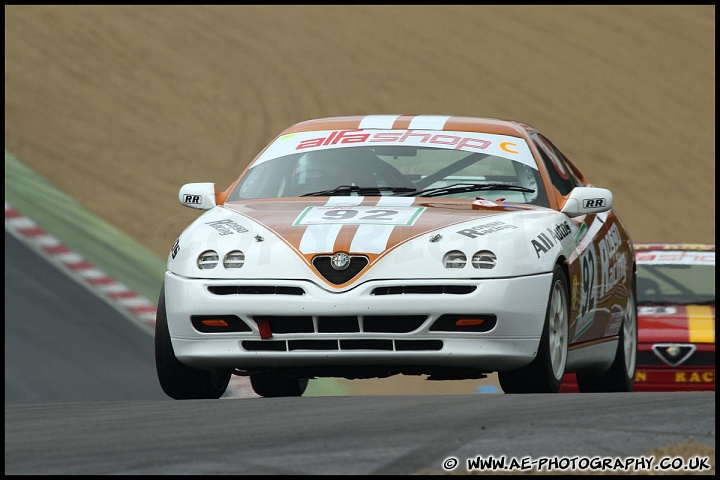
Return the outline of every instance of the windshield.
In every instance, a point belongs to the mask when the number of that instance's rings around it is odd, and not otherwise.
[[[474,151],[409,145],[385,145],[371,146],[358,146],[317,149],[277,156],[273,158],[261,157],[247,172],[230,195],[228,201],[247,199],[342,195],[411,195],[415,192],[429,189],[427,196],[437,196],[474,199],[478,197],[486,199],[549,206],[540,175],[529,153],[521,158]],[[424,196],[422,191],[417,196]]]
[[[637,263],[637,292],[639,305],[666,305],[715,304],[715,267],[714,262],[710,264],[654,263],[645,264]]]

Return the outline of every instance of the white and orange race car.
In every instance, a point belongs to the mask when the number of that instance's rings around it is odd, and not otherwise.
[[[159,299],[155,336],[157,373],[164,392],[174,399],[215,398],[222,396],[232,375],[248,376],[256,394],[266,397],[303,395],[310,378],[332,377],[352,379],[424,374],[429,379],[474,379],[496,371],[505,393],[558,392],[565,372],[577,372],[582,391],[631,391],[634,383],[637,346],[634,251],[627,230],[612,209],[612,192],[594,186],[547,137],[528,125],[500,119],[430,115],[371,115],[314,119],[289,127],[266,146],[225,191],[210,183],[191,183],[180,188],[179,201],[185,206],[206,211],[181,233],[169,252],[167,270]]]
[[[634,391],[715,391],[715,245],[662,243],[658,244],[635,244],[637,268],[638,348],[637,370]],[[561,391],[570,393],[578,391],[574,378],[569,374],[562,384]]]

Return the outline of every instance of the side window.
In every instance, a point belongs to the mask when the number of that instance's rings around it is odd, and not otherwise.
[[[268,198],[276,198],[292,196],[294,192],[290,191],[290,187],[298,156],[298,154],[295,154],[266,161],[253,167],[247,171],[235,188],[230,194],[227,201],[235,201],[243,199]]]
[[[556,152],[558,156],[566,166],[568,170],[570,177],[574,179],[575,186],[586,186],[585,179],[584,181],[582,175],[567,157],[558,149],[551,144]]]
[[[546,138],[540,134],[535,133],[532,136],[534,143],[540,153],[544,163],[551,178],[552,183],[563,196],[568,194],[573,188],[582,184],[568,164],[566,163],[564,155]]]

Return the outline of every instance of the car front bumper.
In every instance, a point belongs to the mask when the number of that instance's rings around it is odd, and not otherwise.
[[[242,370],[266,368],[287,368],[317,366],[338,367],[372,365],[454,367],[478,369],[489,372],[514,369],[526,365],[535,358],[543,328],[552,274],[545,274],[507,279],[437,280],[372,280],[344,292],[331,292],[310,281],[296,280],[215,280],[185,278],[166,272],[164,288],[168,325],[175,354],[180,361],[197,368],[215,368],[234,367]],[[194,316],[213,317],[234,315],[247,325],[246,331],[199,332],[190,320]],[[455,325],[454,320],[439,329],[438,322],[442,317],[455,319],[495,317],[492,327],[482,332],[473,321],[469,327]],[[462,294],[438,292],[437,285],[464,288],[471,291]],[[261,320],[269,317],[284,328],[275,331]],[[398,319],[400,327],[389,325],[386,330],[382,324],[386,317],[388,324]],[[409,328],[404,320],[422,318]],[[379,295],[377,291],[389,291],[395,293]],[[305,327],[294,329],[295,321]],[[341,323],[350,327],[334,328]]]

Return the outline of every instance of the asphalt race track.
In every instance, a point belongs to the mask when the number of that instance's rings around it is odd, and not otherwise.
[[[466,458],[491,455],[539,458],[546,455],[603,457],[641,456],[659,444],[672,444],[692,437],[703,442],[714,440],[714,393],[682,394],[657,393],[653,394],[557,395],[510,396],[492,395],[361,397],[325,397],[282,399],[247,399],[208,401],[136,401],[6,404],[5,474],[411,474],[432,471],[441,472],[442,461],[452,456],[464,463]]]
[[[153,338],[122,316],[109,305],[83,287],[11,235],[5,231],[5,402],[64,402],[118,400],[158,400],[167,398],[158,383],[155,371]]]
[[[5,232],[5,474],[391,474],[442,473],[443,462],[452,456],[460,462],[455,471],[465,471],[467,459],[492,456],[539,459],[546,456],[587,458],[641,456],[658,447],[691,441],[715,447],[715,393],[655,393],[536,395],[486,395],[333,396],[290,398],[237,398],[208,401],[174,401],[164,396],[156,382],[151,336]]]

